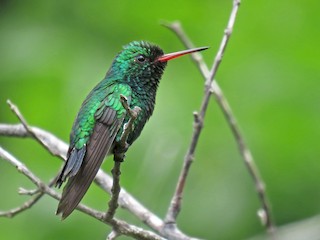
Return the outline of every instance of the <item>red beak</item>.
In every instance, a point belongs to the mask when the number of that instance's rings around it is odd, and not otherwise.
[[[177,58],[184,55],[196,52],[205,50],[209,48],[210,47],[198,47],[200,48],[196,48],[185,50],[172,53],[166,54],[163,55],[158,58],[158,61],[163,62],[165,62],[175,58]]]

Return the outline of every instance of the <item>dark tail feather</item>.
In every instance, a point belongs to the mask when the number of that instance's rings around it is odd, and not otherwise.
[[[85,168],[84,164],[82,168],[81,168],[76,176],[69,178],[69,179],[66,186],[64,187],[62,197],[60,201],[58,207],[56,215],[57,214],[62,214],[62,219],[64,219],[70,215],[77,206],[87,191],[93,180],[102,162],[103,158],[102,159],[102,160],[96,162],[97,167],[95,167],[94,171],[89,171]]]
[[[101,123],[96,123],[93,133],[87,146],[86,147],[86,152],[84,157],[83,162],[78,172],[75,176],[70,177],[66,185],[63,190],[62,197],[59,203],[56,215],[62,213],[62,219],[64,219],[70,215],[77,206],[87,191],[98,171],[102,163],[104,158],[109,151],[112,146],[114,139],[119,128],[118,126],[110,128],[105,125]]]
[[[58,187],[60,188],[63,182],[68,178],[75,176],[78,172],[82,164],[86,151],[86,146],[82,147],[84,148],[78,149],[74,148],[72,149],[68,158],[56,182],[56,187]]]

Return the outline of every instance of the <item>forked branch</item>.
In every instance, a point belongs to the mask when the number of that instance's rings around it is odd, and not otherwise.
[[[199,117],[198,113],[195,113],[194,128],[192,139],[198,137],[198,132],[201,131],[202,120],[208,104],[212,93],[215,97],[217,102],[224,115],[227,122],[233,134],[246,167],[254,182],[261,203],[262,209],[258,210],[258,215],[263,225],[265,225],[268,232],[274,232],[274,225],[272,218],[271,208],[267,196],[265,189],[265,185],[253,158],[250,150],[246,144],[238,126],[236,119],[228,102],[222,90],[218,84],[214,79],[233,29],[238,9],[240,5],[240,0],[234,0],[233,6],[227,27],[225,30],[223,38],[211,70],[209,70],[203,59],[202,54],[198,52],[191,55],[191,58],[198,67],[205,80],[205,94],[201,108]],[[190,163],[194,157],[192,149],[194,148],[192,143],[185,158],[185,162],[182,173],[181,173],[174,198],[172,200],[167,216],[168,221],[172,220],[173,216],[176,216],[179,211],[182,197],[181,192],[178,187],[183,188],[186,176],[187,176],[190,165]],[[163,25],[175,33],[176,35],[185,46],[187,48],[193,48],[194,46],[179,22],[175,22],[171,23],[163,23]]]
[[[142,229],[133,225],[131,225],[123,221],[116,219],[112,219],[112,221],[105,221],[105,213],[97,211],[86,206],[80,203],[77,208],[78,210],[91,216],[102,222],[103,222],[111,226],[115,229],[121,234],[127,235],[132,237],[136,239],[155,240],[163,240],[163,238],[154,233]],[[4,150],[4,149],[0,147],[0,157],[12,165],[17,168],[18,171],[24,175],[40,189],[44,193],[52,197],[57,200],[61,199],[61,195],[47,185],[38,178],[33,172],[28,169],[26,165],[22,163],[16,158],[8,152]],[[8,212],[0,212],[0,216],[4,216],[11,217]]]
[[[160,218],[149,210],[130,194],[126,190],[122,188],[120,192],[118,202],[121,207],[127,210],[152,229],[157,232],[162,236],[169,239],[197,240],[194,238],[192,238],[186,235],[177,229],[173,229],[169,231],[164,231],[163,227],[164,223]],[[60,153],[58,155],[66,156],[68,145],[55,136],[51,133],[43,130],[39,128],[29,126],[36,134],[39,137],[45,142],[48,147],[48,151],[52,154],[52,151]],[[0,136],[16,137],[21,138],[29,137],[30,138],[34,138],[23,126],[22,124],[0,124]],[[95,183],[104,191],[111,194],[111,190],[113,183],[112,177],[111,177],[102,170],[100,169],[95,179]],[[7,217],[13,217],[15,214],[11,214],[15,209],[11,209],[9,210],[0,212],[0,216]],[[92,213],[91,216],[96,218],[97,220],[102,221],[102,219],[105,215],[99,212],[95,217]],[[29,208],[22,208],[20,212],[20,209],[16,214],[21,213]],[[27,201],[24,205],[28,205]],[[2,156],[0,153],[0,158]]]

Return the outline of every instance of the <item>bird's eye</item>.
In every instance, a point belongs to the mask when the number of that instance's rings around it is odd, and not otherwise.
[[[146,57],[142,55],[138,55],[136,58],[136,62],[137,61],[140,63],[142,63],[146,61]]]

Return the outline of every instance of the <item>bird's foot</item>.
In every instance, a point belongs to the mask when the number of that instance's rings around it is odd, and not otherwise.
[[[126,153],[126,152],[130,146],[126,141],[124,145],[120,144],[116,144],[115,148],[114,149],[114,154],[119,154],[123,153],[122,154]]]
[[[125,141],[125,146],[121,146],[120,144],[116,145],[113,152],[114,152],[114,161],[116,161],[123,162],[125,157],[125,154],[128,149],[130,145],[126,142]]]

